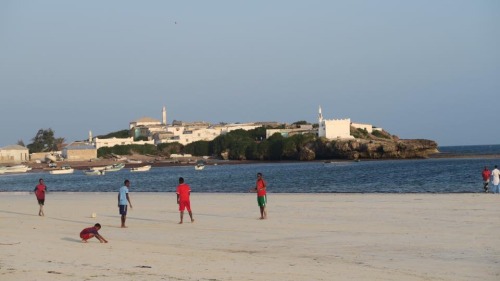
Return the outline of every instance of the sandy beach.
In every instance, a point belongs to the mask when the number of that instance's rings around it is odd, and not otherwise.
[[[192,206],[196,223],[177,224],[179,217],[174,193],[130,193],[134,209],[129,212],[126,229],[121,229],[115,193],[48,193],[44,217],[39,217],[37,203],[33,194],[21,193],[0,193],[0,280],[372,280],[482,280],[500,280],[500,202],[500,196],[488,194],[269,194],[268,220],[260,220],[254,194],[192,194]],[[105,245],[94,239],[82,244],[78,234],[83,228],[91,226],[97,222],[103,226],[99,233],[110,241]]]

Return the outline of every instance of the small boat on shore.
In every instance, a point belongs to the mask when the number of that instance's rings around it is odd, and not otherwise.
[[[24,173],[31,170],[32,168],[28,166],[21,164],[19,165],[9,166],[5,167],[2,169],[3,173]]]
[[[65,165],[67,166],[62,166],[61,169],[58,169],[49,171],[50,174],[70,174],[74,173],[74,169],[69,166]]]
[[[98,175],[96,176],[101,175],[105,175],[105,169],[100,170],[92,169],[88,169],[83,171],[85,175],[91,175],[89,176]]]
[[[118,171],[124,168],[125,166],[125,164],[123,163],[117,163],[119,164],[115,164],[107,166],[106,166],[104,170],[107,172],[113,172]]]
[[[151,165],[145,165],[145,166],[130,168],[130,172],[142,172],[149,171],[151,169]]]

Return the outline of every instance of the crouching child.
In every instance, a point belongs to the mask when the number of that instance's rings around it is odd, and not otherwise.
[[[101,225],[98,223],[96,223],[93,227],[89,227],[84,229],[80,232],[80,236],[82,240],[83,243],[87,243],[88,242],[87,240],[93,237],[96,237],[100,242],[101,243],[108,243],[108,241],[98,233],[98,229],[99,231],[101,229]]]

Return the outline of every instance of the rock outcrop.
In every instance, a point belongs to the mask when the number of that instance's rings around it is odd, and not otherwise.
[[[421,158],[426,158],[431,154],[438,152],[436,142],[431,140],[419,139],[408,140],[394,139],[381,139],[373,140],[359,139],[351,140],[340,140],[330,141],[323,139],[318,140],[311,148],[315,151],[316,159],[349,159],[353,160],[360,159],[398,159]]]

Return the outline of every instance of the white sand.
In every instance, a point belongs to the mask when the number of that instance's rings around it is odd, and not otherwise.
[[[0,280],[261,280],[465,280],[500,280],[500,196],[484,194],[453,194],[449,195],[411,194],[269,194],[268,220],[260,220],[255,194],[192,194],[192,206],[196,222],[178,225],[178,213],[174,193],[130,193],[134,209],[128,213],[127,229],[119,228],[120,220],[116,203],[116,193],[48,193],[44,217],[39,217],[36,199],[33,194],[0,193]],[[99,231],[110,243],[101,245],[95,238],[85,244],[80,242],[79,233],[83,228],[91,226],[98,221],[104,227]],[[94,211],[98,218],[90,218]]]

